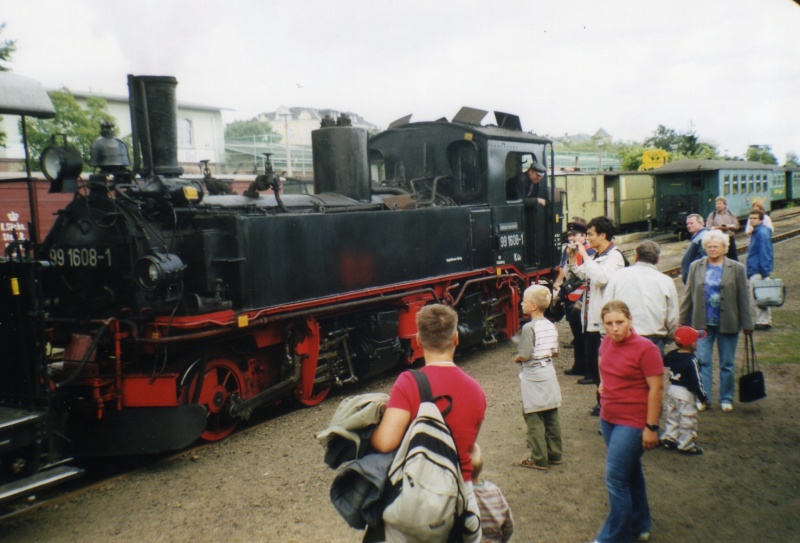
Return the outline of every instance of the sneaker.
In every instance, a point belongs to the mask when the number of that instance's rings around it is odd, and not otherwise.
[[[668,439],[661,439],[660,444],[664,449],[669,450],[674,450],[678,449],[678,443],[672,440]]]
[[[706,410],[708,406],[707,405],[703,403],[698,401],[697,403],[696,401],[696,405],[698,412],[702,412]]]
[[[634,538],[634,541],[639,542],[649,542],[650,540],[650,532],[643,532]]]
[[[584,378],[579,380],[576,382],[580,385],[595,385],[595,383],[594,379],[590,378]]]
[[[691,455],[699,455],[703,454],[703,450],[700,447],[696,446],[691,447],[693,448],[687,449],[678,449],[678,452],[682,454]]]
[[[593,416],[599,416],[600,414],[601,409],[599,404],[598,404],[590,410],[590,415]]]
[[[731,412],[733,411],[733,407],[731,403],[727,402],[722,402],[721,405],[721,410],[724,412]]]

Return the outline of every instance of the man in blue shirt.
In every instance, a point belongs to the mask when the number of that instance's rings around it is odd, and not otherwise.
[[[772,241],[772,231],[763,225],[764,213],[759,210],[752,210],[749,216],[749,224],[753,226],[753,230],[749,244],[746,265],[747,275],[752,289],[753,281],[769,278],[774,266],[774,259]],[[771,316],[769,307],[759,307],[754,303],[756,318],[755,329],[767,329],[771,327]]]
[[[698,214],[691,214],[686,219],[686,227],[692,237],[683,256],[681,264],[681,276],[684,284],[686,284],[689,268],[691,263],[706,256],[705,251],[702,246],[702,242],[707,232],[704,225],[704,219]]]

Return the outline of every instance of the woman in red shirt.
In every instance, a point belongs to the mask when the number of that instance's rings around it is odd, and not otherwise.
[[[658,423],[661,411],[664,367],[660,351],[652,342],[640,336],[633,330],[630,310],[624,302],[614,299],[606,304],[600,313],[607,335],[601,342],[599,367],[601,379],[599,389],[601,400],[601,430],[608,449],[606,463],[606,483],[609,496],[610,510],[604,525],[596,539],[596,543],[612,543],[636,541],[648,541],[652,524],[641,462],[642,453],[658,445]]]

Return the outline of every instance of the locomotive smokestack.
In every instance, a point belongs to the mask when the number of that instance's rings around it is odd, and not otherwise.
[[[138,173],[143,177],[154,175],[161,175],[171,177],[179,176],[184,172],[177,162],[177,107],[175,95],[177,80],[169,76],[138,76],[128,75],[129,101],[131,112],[134,163],[134,175]]]

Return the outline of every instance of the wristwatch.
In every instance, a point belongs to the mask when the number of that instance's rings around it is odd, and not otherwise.
[[[646,428],[652,431],[657,433],[660,429],[660,427],[656,424],[652,424],[646,423]]]

